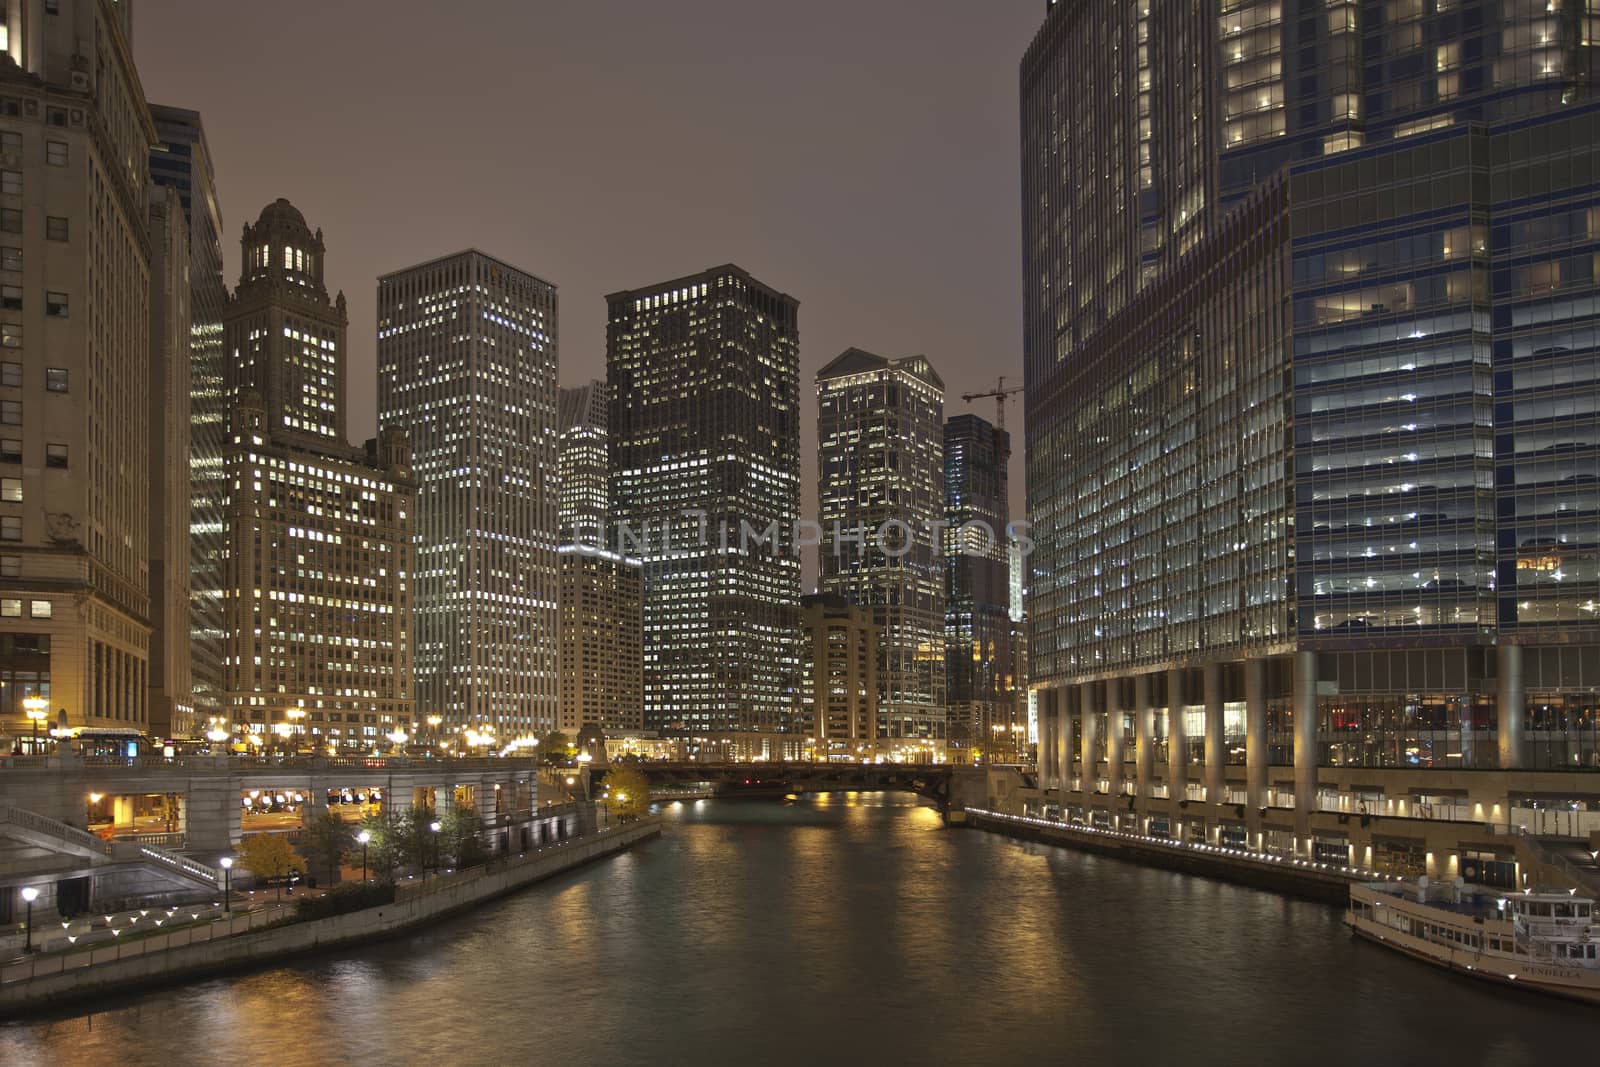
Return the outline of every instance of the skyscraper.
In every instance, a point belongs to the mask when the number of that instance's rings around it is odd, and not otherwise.
[[[272,734],[297,735],[317,748],[372,750],[412,722],[412,539],[416,493],[405,433],[387,428],[363,450],[343,440],[347,318],[343,293],[331,301],[324,283],[323,240],[286,199],[264,207],[255,225],[245,225],[241,242],[242,275],[223,317],[231,430],[223,457],[230,494],[225,503],[226,684],[229,715],[242,731],[263,742]]]
[[[944,552],[946,673],[951,727],[973,747],[992,755],[997,750],[1010,751],[1015,697],[1014,661],[1011,648],[1008,471],[1010,435],[974,414],[954,416],[944,424],[943,449],[945,504]]]
[[[417,526],[417,696],[422,716],[441,715],[446,727],[488,728],[502,741],[545,733],[557,723],[558,678],[557,665],[557,296],[553,284],[472,249],[383,276],[378,285],[379,419],[410,434],[419,494]]]
[[[871,609],[878,628],[877,713],[879,752],[888,758],[912,761],[942,759],[947,735],[945,637],[945,576],[939,540],[945,514],[943,451],[943,382],[923,355],[891,360],[852,347],[819,371],[816,378],[819,409],[820,588]]]
[[[228,436],[229,414],[225,391],[222,319],[228,300],[221,249],[222,221],[211,156],[198,112],[152,104],[151,109],[159,139],[150,156],[151,181],[178,191],[188,234],[188,354],[189,510],[185,521],[188,529],[190,622],[188,646],[196,727],[203,730],[208,719],[223,712],[224,619],[222,593],[224,558],[223,502],[228,492],[222,456]]]
[[[560,389],[559,402],[558,478],[560,540],[562,544],[582,543],[600,547],[616,543],[611,514],[608,457],[608,391],[605,382],[595,380],[584,386]]]
[[[608,388],[596,379],[584,386],[560,390],[558,460],[560,495],[560,713],[559,728],[573,737],[586,726],[598,726],[608,733],[643,730],[643,580],[641,560],[607,549],[617,543],[610,501],[608,454]]]
[[[151,732],[160,737],[197,737],[191,668],[190,523],[191,491],[189,471],[191,430],[190,409],[191,381],[190,241],[179,194],[169,187],[152,184],[148,191],[148,238],[150,251],[148,444],[150,465],[148,518],[150,645],[147,704]]]
[[[1465,846],[1486,821],[1548,829],[1551,811],[1586,807],[1571,781],[1539,772],[1600,766],[1600,631],[1595,622],[1600,543],[1592,517],[1600,441],[1594,428],[1600,215],[1594,205],[1600,107],[1591,94],[1596,55],[1579,2],[1333,4],[1293,12],[1273,0],[1228,0],[1204,18],[1174,7],[1055,3],[1021,65],[1029,505],[1036,545],[1029,596],[1032,668],[1041,699],[1040,769],[1049,801],[1095,822],[1410,875],[1496,877],[1528,858],[1511,839]]]
[[[151,271],[147,215],[148,153],[156,134],[131,57],[129,5],[64,0],[47,16],[40,0],[17,0],[0,24],[0,206],[0,611],[0,719],[8,732],[28,737],[35,712],[42,727],[60,721],[148,729],[149,646],[150,322]]]
[[[797,681],[799,562],[787,542],[799,513],[798,302],[729,264],[694,275],[608,296],[608,365],[612,502],[620,531],[628,534],[644,563],[645,726],[697,738],[726,755],[779,756],[794,742],[789,727]],[[778,543],[759,542],[770,533]]]

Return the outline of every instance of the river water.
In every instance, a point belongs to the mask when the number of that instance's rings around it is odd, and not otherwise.
[[[435,1064],[780,1064],[1427,1063],[1515,1065],[1593,1063],[1600,1048],[1600,1010],[1479,986],[1349,938],[1335,909],[1225,884],[943,825],[936,814],[902,795],[828,794],[793,806],[751,801],[671,805],[664,837],[415,935],[266,970],[119,998],[97,1009],[0,1026],[0,1064]]]

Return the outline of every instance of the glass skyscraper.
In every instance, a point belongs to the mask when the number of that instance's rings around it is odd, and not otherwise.
[[[221,247],[222,221],[213,163],[198,112],[152,104],[151,111],[160,141],[150,154],[151,180],[177,190],[186,220],[189,242],[189,448],[188,465],[190,500],[188,524],[190,620],[188,648],[191,664],[194,709],[199,730],[224,710],[223,660],[225,637],[222,591],[224,566],[224,502],[227,492],[223,455],[228,437],[222,322],[228,299]]]
[[[943,556],[946,592],[945,639],[947,690],[952,737],[989,754],[1012,750],[1015,703],[1014,657],[1011,643],[1008,472],[1010,435],[977,415],[961,414],[946,421],[942,435],[945,497]]]
[[[1600,827],[1596,792],[1537,772],[1600,770],[1600,556],[1594,485],[1600,477],[1600,307],[1595,12],[1582,1],[1316,3],[1224,2],[1213,8],[1054,2],[1021,68],[1028,503],[1038,546],[1030,565],[1031,662],[1041,702],[1040,764],[1050,803],[1095,822],[1412,873],[1479,876],[1527,861],[1509,842],[1468,849],[1458,838],[1488,822],[1573,834]]]
[[[799,561],[788,542],[800,509],[797,301],[730,264],[682,278],[607,296],[611,493],[621,552],[642,557],[644,568],[645,727],[688,739],[705,754],[776,757],[799,752],[791,728],[797,701]]]

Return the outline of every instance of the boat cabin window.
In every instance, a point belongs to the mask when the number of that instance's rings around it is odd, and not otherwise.
[[[1569,904],[1553,904],[1554,912],[1554,916],[1558,918],[1571,918],[1573,915],[1573,906]]]

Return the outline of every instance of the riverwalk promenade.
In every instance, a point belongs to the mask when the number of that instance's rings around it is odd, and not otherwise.
[[[624,850],[662,832],[658,816],[626,824],[611,827],[444,876],[398,885],[393,903],[321,919],[290,922],[287,910],[273,907],[237,914],[207,909],[204,916],[183,914],[174,930],[139,936],[117,936],[81,949],[35,954],[0,967],[0,1019],[91,997],[211,974],[268,965],[289,957],[387,937],[440,920],[542,880]],[[155,919],[140,915],[147,926]],[[165,919],[166,909],[152,913]]]

